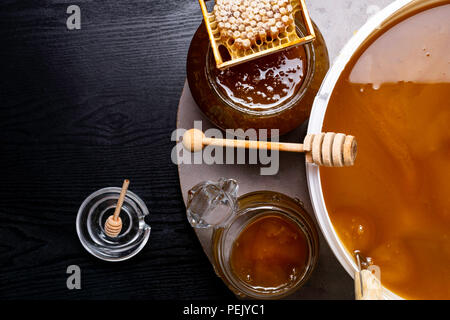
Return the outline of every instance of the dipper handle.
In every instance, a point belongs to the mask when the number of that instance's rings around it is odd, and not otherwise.
[[[355,300],[382,300],[382,286],[380,280],[370,271],[365,269],[358,272],[356,272],[354,277],[355,285]]]
[[[129,186],[130,181],[127,179],[125,179],[123,183],[123,184],[115,210],[114,214],[113,216],[116,221],[121,211],[121,207],[122,207],[125,196]]]
[[[356,259],[357,265],[357,271],[354,278],[355,290],[355,300],[382,300],[382,287],[380,279],[380,272],[379,267],[374,268],[371,258],[363,256],[359,250],[355,250],[354,253]],[[375,275],[378,274],[378,277]]]
[[[183,145],[189,152],[197,152],[203,149],[203,147],[208,145],[250,149],[262,149],[306,153],[306,161],[322,166],[335,167],[352,166],[355,162],[357,151],[357,145],[355,137],[339,133],[328,133],[310,134],[306,136],[303,144],[293,143],[242,140],[210,138],[206,137],[202,131],[197,129],[189,129],[183,136]]]

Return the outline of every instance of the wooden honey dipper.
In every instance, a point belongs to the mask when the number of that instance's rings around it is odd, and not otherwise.
[[[104,229],[106,234],[110,237],[116,237],[120,234],[122,227],[122,221],[119,215],[120,215],[121,210],[126,193],[130,182],[128,179],[125,179],[122,187],[116,207],[113,215],[109,216],[105,223]]]
[[[252,149],[263,149],[305,153],[307,162],[322,166],[333,167],[353,166],[357,153],[357,143],[354,136],[337,133],[326,133],[310,134],[305,137],[303,144],[293,143],[272,142],[228,139],[207,138],[202,131],[197,129],[189,129],[183,136],[183,145],[189,152],[197,152],[203,149],[203,147],[208,145],[215,146],[230,147]]]

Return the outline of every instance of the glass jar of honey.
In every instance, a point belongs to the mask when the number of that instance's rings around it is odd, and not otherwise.
[[[277,299],[290,295],[304,284],[310,276],[317,262],[319,249],[318,234],[314,223],[299,202],[283,194],[270,191],[259,191],[246,194],[238,198],[237,193],[238,186],[235,180],[222,178],[216,183],[208,181],[197,185],[189,191],[187,209],[188,220],[194,228],[213,228],[211,243],[214,267],[216,272],[236,295],[244,298],[267,299]]]
[[[201,24],[193,38],[189,50],[187,62],[187,77],[192,96],[204,114],[217,126],[222,129],[256,129],[267,129],[269,137],[272,129],[277,129],[281,135],[290,131],[297,127],[308,118],[314,98],[329,67],[328,54],[324,40],[318,28],[314,27],[316,34],[315,42],[289,48],[221,71],[216,66],[205,25]],[[297,14],[295,21],[298,34],[302,36],[305,32],[301,17]]]

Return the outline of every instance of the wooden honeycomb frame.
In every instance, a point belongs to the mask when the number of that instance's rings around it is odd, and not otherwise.
[[[233,45],[223,42],[220,36],[214,12],[208,12],[205,2],[205,0],[199,0],[206,27],[215,59],[217,68],[223,69],[267,55],[274,53],[292,46],[299,45],[311,42],[316,38],[312,23],[304,0],[288,0],[293,8],[293,17],[299,11],[301,12],[307,34],[301,38],[298,35],[295,28],[286,31],[282,37],[278,37],[269,41],[266,39],[259,44],[255,44],[250,48],[246,50],[237,48]],[[219,50],[220,45],[225,47],[232,58],[224,62]]]

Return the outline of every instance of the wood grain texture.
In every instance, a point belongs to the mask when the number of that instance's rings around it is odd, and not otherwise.
[[[28,298],[165,299],[232,299],[232,295],[214,273],[185,217],[185,209],[179,189],[177,168],[170,160],[171,149],[170,134],[175,129],[178,100],[185,80],[185,61],[190,39],[202,19],[198,2],[189,0],[127,1],[77,1],[82,15],[81,30],[71,31],[66,30],[66,11],[69,1],[4,1],[0,5],[0,169],[2,182],[0,189],[0,299]],[[140,254],[128,261],[116,264],[103,262],[89,255],[80,244],[75,229],[75,218],[80,204],[91,192],[106,186],[120,186],[124,178],[132,180],[131,189],[145,201],[150,211],[148,223],[153,227],[149,242]],[[82,272],[82,290],[66,289],[66,267],[72,264],[80,265]]]

